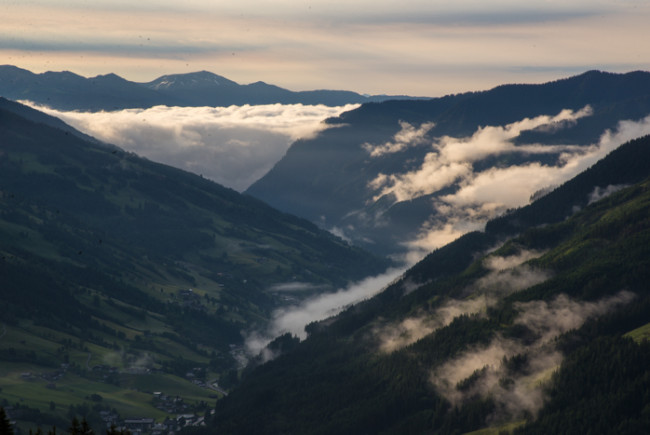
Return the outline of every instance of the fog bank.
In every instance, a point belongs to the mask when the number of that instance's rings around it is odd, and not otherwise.
[[[203,176],[235,190],[242,191],[263,176],[282,157],[294,140],[311,137],[328,126],[321,121],[359,106],[355,105],[332,107],[321,105],[310,106],[299,104],[286,105],[278,104],[267,105],[218,107],[176,107],[158,106],[146,109],[129,109],[107,112],[92,112],[60,111],[23,102],[50,115],[57,117],[77,129],[104,142],[110,143],[154,161],[180,168]]]

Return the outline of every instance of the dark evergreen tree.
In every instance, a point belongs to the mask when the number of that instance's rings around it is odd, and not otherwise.
[[[0,407],[0,435],[13,435],[14,432],[9,419],[3,407]]]
[[[94,431],[93,430],[88,423],[86,419],[87,418],[83,418],[81,424],[81,434],[79,435],[94,435]]]
[[[110,428],[107,430],[106,435],[131,435],[131,432],[127,429],[119,429],[119,431],[115,425],[116,424],[111,424]]]
[[[94,435],[94,432],[84,417],[81,422],[75,417],[72,420],[71,425],[68,430],[70,435]]]
[[[68,430],[69,434],[72,435],[82,435],[80,424],[77,418],[75,417],[71,420],[71,424]]]

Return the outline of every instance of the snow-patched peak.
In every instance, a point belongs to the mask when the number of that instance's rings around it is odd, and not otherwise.
[[[219,86],[237,86],[237,83],[226,78],[207,71],[200,71],[191,73],[183,74],[164,75],[153,81],[145,84],[148,88],[156,90],[191,89]]]

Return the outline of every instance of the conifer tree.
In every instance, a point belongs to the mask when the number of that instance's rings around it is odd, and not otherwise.
[[[3,407],[0,407],[0,435],[13,435],[14,432],[9,419]]]
[[[70,435],[82,435],[80,424],[77,418],[75,417],[74,417],[71,422],[71,426],[69,427],[68,431]]]
[[[107,431],[107,435],[131,435],[131,432],[127,429],[122,429],[118,430],[115,424],[111,424],[110,428]]]
[[[94,435],[94,431],[93,430],[88,423],[86,419],[87,418],[83,418],[81,424],[81,434],[84,435]]]
[[[81,424],[75,416],[71,423],[71,425],[68,431],[70,435],[94,435],[94,431],[90,426],[85,418],[82,419]]]

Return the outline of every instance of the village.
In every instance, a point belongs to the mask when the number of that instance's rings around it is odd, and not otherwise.
[[[169,414],[162,422],[150,417],[133,417],[124,419],[114,410],[105,409],[98,412],[101,422],[101,433],[106,433],[110,430],[128,432],[133,435],[173,435],[184,428],[206,426],[206,420],[214,413],[214,409],[210,409],[206,404],[205,411],[202,415],[195,411],[179,396],[168,395],[162,392],[153,392],[152,397],[152,402],[155,407]],[[16,435],[22,435],[23,432],[16,422],[25,416],[26,408],[18,406],[5,405],[3,407]],[[68,428],[59,428],[63,433]],[[101,397],[96,394],[92,396]]]
[[[168,435],[173,434],[187,427],[197,427],[206,425],[206,419],[214,414],[214,409],[209,409],[206,404],[206,410],[203,415],[191,411],[192,407],[185,403],[183,398],[177,396],[165,394],[164,392],[152,392],[152,402],[154,407],[170,415],[161,422],[156,422],[154,418],[146,417],[130,418],[121,420],[117,413],[110,411],[102,411],[100,414],[107,430],[112,427],[118,430],[126,430],[135,435]]]
[[[151,405],[168,415],[162,422],[148,416],[122,418],[115,409],[109,409],[102,401],[102,396],[98,394],[93,394],[85,398],[96,405],[95,409],[98,413],[101,420],[102,432],[112,429],[119,431],[127,431],[134,435],[167,435],[176,433],[186,427],[197,427],[206,425],[206,420],[214,413],[214,409],[203,401],[198,404],[188,404],[180,395],[168,394],[162,391],[151,392]],[[48,389],[57,390],[57,382],[64,378],[70,368],[70,364],[62,364],[60,368],[54,371],[41,373],[25,372],[21,373],[21,378],[26,381],[45,381]],[[200,387],[215,392],[209,396],[215,399],[219,397],[218,393],[222,395],[227,395],[226,391],[220,388],[216,380],[204,381],[200,375],[202,369],[197,367],[185,373],[185,379]],[[16,420],[21,420],[25,412],[24,408],[18,405],[14,407],[7,403],[3,406],[14,427],[16,435],[21,435],[21,430],[16,424]],[[103,365],[91,367],[91,372],[106,378],[119,372],[117,368]]]
[[[187,427],[191,427],[206,426],[205,420],[215,413],[213,409],[209,409],[202,415],[189,411],[190,408],[181,397],[177,396],[168,395],[162,392],[155,392],[152,394],[154,407],[174,416],[167,416],[163,422],[156,422],[155,419],[148,417],[130,418],[121,420],[117,413],[110,411],[102,411],[100,414],[107,430],[112,427],[119,431],[128,431],[133,435],[168,435],[173,434]]]

